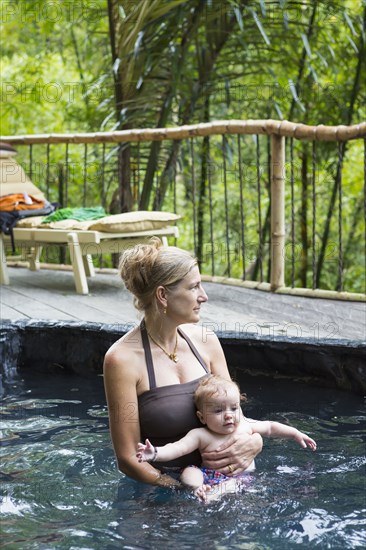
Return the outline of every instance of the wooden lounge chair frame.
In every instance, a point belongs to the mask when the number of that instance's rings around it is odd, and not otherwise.
[[[137,243],[146,241],[153,236],[161,237],[164,247],[168,245],[168,236],[179,237],[179,232],[177,226],[167,226],[166,228],[124,233],[110,233],[91,230],[69,230],[30,228],[13,228],[14,241],[17,247],[27,247],[30,251],[28,258],[30,270],[35,271],[40,270],[40,257],[43,247],[48,244],[68,245],[77,293],[84,295],[89,293],[87,278],[95,275],[92,256],[108,253],[120,253],[127,248]],[[6,262],[5,248],[10,246],[10,237],[0,233],[0,284],[10,285],[10,280]]]

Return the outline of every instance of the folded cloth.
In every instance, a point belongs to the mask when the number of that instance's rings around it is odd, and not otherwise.
[[[57,210],[42,220],[42,224],[47,223],[54,222],[62,220],[71,219],[79,221],[83,221],[94,220],[107,216],[107,214],[103,207],[81,207],[79,208],[62,208]]]

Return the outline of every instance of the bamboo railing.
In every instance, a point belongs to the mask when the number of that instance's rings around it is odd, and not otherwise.
[[[270,283],[256,283],[249,281],[236,281],[236,284],[280,292],[287,292],[295,294],[352,300],[365,300],[365,295],[317,289],[289,288],[285,286],[284,276],[285,270],[285,254],[283,253],[285,245],[285,138],[290,138],[298,140],[343,142],[356,139],[366,138],[366,122],[350,126],[326,126],[322,125],[312,126],[285,121],[267,120],[228,120],[169,128],[134,129],[121,131],[69,134],[49,134],[14,136],[1,136],[1,141],[14,145],[71,144],[111,144],[127,142],[145,142],[171,140],[181,140],[200,137],[224,135],[264,135],[269,136],[271,143],[271,224],[270,246],[271,254]],[[234,283],[234,279],[228,278],[219,278],[223,282]]]
[[[71,144],[92,143],[153,141],[172,140],[180,140],[192,137],[202,137],[216,135],[231,134],[264,135],[290,137],[300,140],[345,141],[366,137],[366,122],[350,126],[328,126],[322,125],[312,126],[285,121],[267,120],[229,120],[227,121],[216,121],[179,127],[165,128],[135,129],[121,131],[69,134],[48,134],[13,136],[1,136],[0,140],[14,145],[47,144],[67,143]]]

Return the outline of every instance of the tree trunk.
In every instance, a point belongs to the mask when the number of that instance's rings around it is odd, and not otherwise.
[[[130,161],[130,144],[126,143],[118,149],[118,186],[113,195],[109,208],[110,213],[129,212],[132,208],[133,204],[132,199]],[[117,24],[119,16],[118,5],[114,0],[108,0],[109,33],[110,39],[112,58],[112,66],[114,67],[118,59],[117,38]],[[114,83],[115,105],[116,118],[119,130],[128,129],[128,126],[121,123],[121,113],[124,101],[123,90],[123,82],[121,68],[120,64],[117,70],[113,70]]]
[[[307,54],[306,48],[304,46],[301,56],[300,60],[298,73],[295,86],[295,89],[298,96],[300,95],[300,85],[305,67],[305,63]],[[311,14],[307,32],[306,35],[308,41],[310,42],[311,37],[313,33],[317,4],[316,0],[313,5],[313,9]],[[288,120],[292,120],[297,102],[293,96],[289,112]]]
[[[204,229],[204,217],[206,197],[206,192],[208,172],[209,141],[209,136],[205,136],[202,141],[201,156],[201,175],[199,189],[198,209],[197,216],[197,249],[196,253],[199,266],[201,265],[202,261]],[[209,94],[207,93],[205,98],[203,118],[205,122],[209,121],[209,117],[210,111],[209,106]]]
[[[180,118],[180,125],[184,125],[189,124],[197,101],[208,81],[220,52],[228,39],[236,23],[235,16],[226,21],[226,26],[223,27],[211,52],[206,56],[202,65],[202,71],[196,86],[192,91],[189,103],[188,101]],[[175,139],[172,144],[170,153],[166,162],[155,198],[154,205],[161,207],[163,203],[170,179],[170,175],[174,173],[176,163],[178,158],[181,142]]]
[[[325,254],[328,242],[329,236],[331,219],[335,209],[335,205],[339,184],[341,172],[341,161],[339,158],[337,165],[333,188],[327,214],[325,225],[321,242],[321,247],[318,260],[318,266],[316,282],[316,287],[319,287],[320,283],[322,270],[324,265]],[[362,64],[364,60],[365,47],[363,35],[361,32],[361,42],[359,46],[359,51],[357,67],[351,95],[350,104],[347,113],[345,124],[348,125],[352,124],[352,120],[353,116],[355,103],[360,89],[360,81]],[[341,143],[340,152],[340,156],[343,160],[349,142],[347,141]],[[363,18],[363,28],[366,29],[366,8],[365,6]]]
[[[301,286],[305,289],[307,286],[308,258],[308,233],[307,229],[308,207],[308,173],[307,166],[308,162],[307,147],[306,143],[303,148],[301,159],[301,199],[300,222],[301,249],[300,252],[300,276]]]
[[[172,61],[172,71],[174,71],[171,82],[162,100],[162,105],[157,125],[158,129],[166,126],[168,119],[171,114],[171,105],[176,93],[177,87],[184,65],[185,57],[190,41],[190,37],[197,28],[202,10],[204,9],[204,3],[200,1],[193,13],[181,40],[180,46],[176,53],[175,61]],[[148,209],[155,175],[158,165],[159,154],[163,142],[157,141],[151,144],[149,157],[145,174],[144,182],[139,204],[139,209],[144,210]],[[156,197],[154,201],[154,205],[160,206],[162,202]],[[160,189],[157,194],[160,195]]]
[[[347,241],[344,248],[344,268],[346,269],[350,262],[347,262],[348,256],[351,252],[352,246],[355,240],[356,231],[359,219],[362,215],[364,208],[364,204],[362,200],[356,201],[356,206],[352,222],[348,236]],[[339,292],[341,285],[341,278],[339,273],[338,275],[336,288]]]

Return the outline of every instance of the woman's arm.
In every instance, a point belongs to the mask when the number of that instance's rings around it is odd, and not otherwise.
[[[103,366],[105,391],[108,405],[110,432],[119,469],[133,479],[150,484],[165,486],[180,485],[177,481],[169,476],[165,475],[148,463],[139,463],[136,459],[136,449],[141,437],[139,422],[137,391],[137,385],[138,381],[136,373],[138,369],[134,368],[134,356],[127,347],[120,343],[111,348],[106,354]]]
[[[249,419],[245,420],[250,422],[253,433],[258,433],[265,436],[276,438],[280,438],[293,439],[301,446],[304,448],[308,447],[314,451],[315,451],[317,446],[314,440],[294,427],[277,422],[267,421],[252,421]]]

